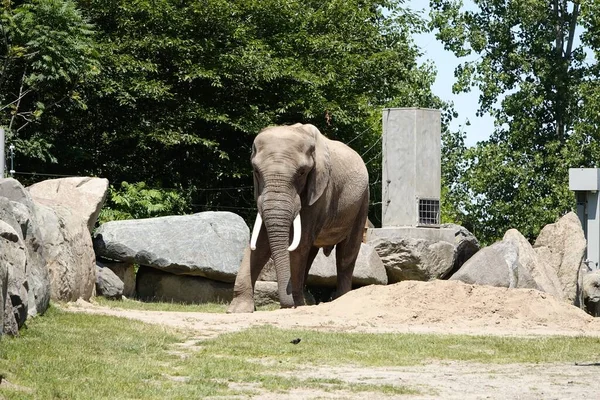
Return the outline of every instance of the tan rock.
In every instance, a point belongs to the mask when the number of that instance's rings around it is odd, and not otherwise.
[[[90,177],[68,177],[70,178],[53,179],[40,182],[28,187],[30,193],[34,200],[42,204],[51,206],[57,204],[64,206],[83,219],[90,233],[93,230],[99,214],[107,195],[109,183],[107,179]]]
[[[584,265],[582,264],[586,249],[586,242],[581,224],[576,214],[572,212],[570,212],[558,220],[556,223],[545,226],[540,233],[533,247],[539,259],[539,262],[555,270],[563,292],[563,299],[577,306],[581,306],[582,303],[581,292],[583,272]]]
[[[559,299],[563,299],[562,286],[558,278],[556,271],[547,263],[543,263],[539,261],[539,257],[527,239],[516,229],[511,229],[504,234],[503,241],[511,241],[518,247],[518,258],[521,265],[528,270],[531,276],[536,282],[541,290],[550,294]]]

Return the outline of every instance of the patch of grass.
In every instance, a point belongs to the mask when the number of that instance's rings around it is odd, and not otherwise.
[[[114,308],[133,310],[156,311],[160,311],[164,312],[168,311],[175,312],[195,312],[218,313],[225,313],[228,306],[228,303],[217,303],[191,304],[175,302],[169,302],[159,301],[155,302],[145,301],[141,301],[133,299],[113,300],[107,299],[101,296],[94,298],[98,305]]]
[[[114,308],[151,311],[160,311],[164,312],[168,311],[179,312],[194,312],[217,313],[225,313],[229,304],[227,303],[214,303],[192,304],[173,302],[155,301],[157,302],[145,301],[141,301],[133,299],[113,300],[107,299],[103,297],[96,297],[95,300],[99,305]],[[260,311],[269,311],[279,309],[279,305],[272,304],[270,305],[263,306],[256,308]]]
[[[397,385],[381,385],[374,383],[349,383],[342,377],[306,377],[299,367],[355,365],[364,367],[413,365],[434,360],[456,360],[493,363],[595,361],[594,356],[600,353],[600,339],[555,337],[526,339],[518,338],[394,334],[358,334],[287,330],[264,326],[197,342],[197,346],[178,346],[189,339],[181,332],[122,318],[66,312],[52,306],[44,316],[31,319],[19,338],[3,337],[0,341],[0,371],[13,386],[0,385],[0,398],[13,399],[164,399],[209,398],[213,396],[250,396],[266,392],[284,392],[297,388],[317,389],[324,392],[343,391],[354,393],[368,392],[367,397],[416,393],[416,389]],[[288,342],[297,336],[303,339],[297,346]]]
[[[267,326],[262,326],[235,333],[226,334],[212,340],[200,342],[204,351],[208,353],[218,351],[222,354],[233,357],[262,358],[275,358],[286,365],[302,365],[308,363],[331,365],[349,364],[363,366],[396,366],[420,364],[429,360],[450,360],[498,364],[513,363],[541,363],[587,361],[596,360],[600,350],[600,338],[588,337],[536,337],[528,338],[485,336],[410,334],[328,333],[304,330],[283,330]],[[290,339],[301,338],[300,345],[290,345]]]

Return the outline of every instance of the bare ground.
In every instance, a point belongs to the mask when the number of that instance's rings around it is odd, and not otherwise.
[[[420,333],[522,336],[555,335],[582,336],[600,336],[600,322],[578,309],[537,290],[499,288],[468,285],[458,282],[443,281],[425,282],[408,281],[386,286],[370,286],[355,290],[330,303],[293,309],[245,314],[223,314],[180,312],[163,312],[111,309],[83,302],[74,303],[67,308],[72,311],[120,316],[190,331],[192,337],[205,338],[254,326],[267,324],[282,328],[299,328],[326,331]],[[493,365],[459,362],[446,362],[432,361],[419,366],[386,368],[365,368],[346,366],[307,369],[303,376],[328,377],[354,382],[403,385],[417,389],[422,394],[401,397],[415,399],[567,399],[596,398],[600,392],[600,364],[523,364]],[[364,393],[329,392],[294,390],[286,394],[264,393],[255,397],[259,399],[346,399],[375,398]]]

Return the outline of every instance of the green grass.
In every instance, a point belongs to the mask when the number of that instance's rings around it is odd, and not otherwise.
[[[517,338],[399,334],[359,334],[319,332],[304,330],[282,330],[267,326],[253,328],[241,332],[222,335],[215,339],[196,341],[193,347],[178,345],[190,339],[180,332],[121,318],[65,312],[52,306],[44,316],[31,319],[19,338],[3,337],[0,341],[0,373],[11,383],[20,387],[0,385],[0,399],[181,399],[239,395],[248,396],[262,392],[284,392],[296,388],[312,388],[324,391],[375,392],[375,397],[416,393],[418,388],[394,385],[351,383],[328,377],[309,378],[293,372],[300,366],[360,366],[364,367],[413,365],[436,360],[454,360],[489,363],[529,363],[595,361],[594,355],[600,354],[600,339],[579,337]],[[297,337],[302,339],[299,345],[289,344],[290,340]]]
[[[597,360],[600,349],[600,338],[586,337],[541,337],[529,338],[486,336],[411,334],[329,333],[304,330],[283,330],[267,326],[262,326],[235,333],[222,335],[215,339],[201,342],[203,350],[208,353],[218,351],[222,354],[233,357],[239,354],[252,358],[276,358],[279,362],[294,365],[314,362],[333,365],[348,364],[370,367],[415,365],[432,360],[448,360],[496,364],[517,363],[544,363],[585,361]],[[297,346],[289,345],[289,341],[297,337],[302,339]]]
[[[99,296],[95,298],[96,303],[103,306],[114,308],[153,311],[163,311],[186,312],[198,312],[219,313],[223,313],[226,311],[228,304],[224,303],[189,304],[174,302],[148,302],[131,299],[115,300],[110,300]]]
[[[174,302],[148,302],[131,299],[115,300],[110,300],[100,296],[95,298],[95,300],[99,305],[114,308],[139,310],[154,311],[194,312],[219,313],[225,313],[229,304],[226,303],[216,303],[194,304],[190,304]],[[278,309],[279,305],[271,305],[258,307],[258,310],[263,311]]]

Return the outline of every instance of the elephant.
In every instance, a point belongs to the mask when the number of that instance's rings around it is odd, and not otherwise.
[[[254,175],[254,192],[258,213],[251,236],[250,246],[246,248],[235,282],[233,298],[227,313],[254,312],[254,286],[264,265],[272,258],[275,266],[281,308],[290,308],[305,305],[304,286],[310,267],[321,247],[328,257],[335,245],[336,257],[337,283],[336,296],[340,296],[351,290],[353,269],[360,249],[369,206],[369,196],[368,171],[360,155],[343,143],[326,138],[315,126],[308,124],[289,125],[268,127],[259,132],[253,143],[251,159]]]

